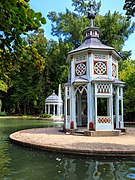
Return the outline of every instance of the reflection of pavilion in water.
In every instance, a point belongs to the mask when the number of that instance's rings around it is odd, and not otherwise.
[[[73,159],[71,160],[65,160],[64,163],[64,168],[65,172],[63,173],[63,177],[64,179],[79,180],[109,180],[124,179],[128,172],[124,171],[125,168],[128,171],[127,167],[123,167],[126,166],[124,162],[122,166],[122,162],[115,162],[103,161],[99,161],[93,160],[95,161],[77,160]]]

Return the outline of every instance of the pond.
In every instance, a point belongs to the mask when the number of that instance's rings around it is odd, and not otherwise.
[[[118,159],[112,158],[108,159],[104,158],[96,158],[72,155],[66,155],[54,153],[50,153],[45,151],[40,151],[29,148],[19,146],[14,144],[10,142],[9,138],[9,134],[19,130],[38,127],[44,127],[51,126],[54,124],[42,120],[18,119],[0,119],[0,179],[7,180],[38,180],[36,179],[43,180],[118,180],[135,179],[135,157],[131,160],[125,159]]]

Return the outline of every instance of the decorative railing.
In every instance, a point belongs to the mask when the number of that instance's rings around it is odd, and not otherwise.
[[[111,117],[109,116],[98,116],[97,119],[98,123],[111,123]]]

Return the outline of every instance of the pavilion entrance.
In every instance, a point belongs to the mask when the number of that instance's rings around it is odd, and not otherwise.
[[[87,128],[87,118],[88,120],[87,113],[87,95],[86,86],[80,86],[77,88],[76,95],[76,119],[77,127],[82,127],[86,128],[85,127]]]

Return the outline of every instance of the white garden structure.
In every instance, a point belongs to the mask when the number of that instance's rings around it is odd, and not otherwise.
[[[54,91],[53,92],[50,96],[45,99],[45,113],[51,115],[51,118],[61,120],[63,115],[63,103],[61,95],[61,85],[59,85],[58,96],[56,95]]]
[[[70,66],[69,70],[68,81],[65,85],[65,105],[64,109],[65,119],[65,129],[77,129],[82,126],[88,130],[91,129],[95,131],[112,131],[116,128],[124,128],[123,113],[123,88],[125,83],[119,80],[118,79],[118,60],[122,58],[119,53],[112,47],[104,45],[99,39],[100,29],[93,26],[93,21],[95,17],[95,12],[91,9],[88,13],[88,17],[90,20],[90,26],[85,29],[84,32],[85,40],[83,44],[76,49],[71,51],[68,53],[67,62]]]

